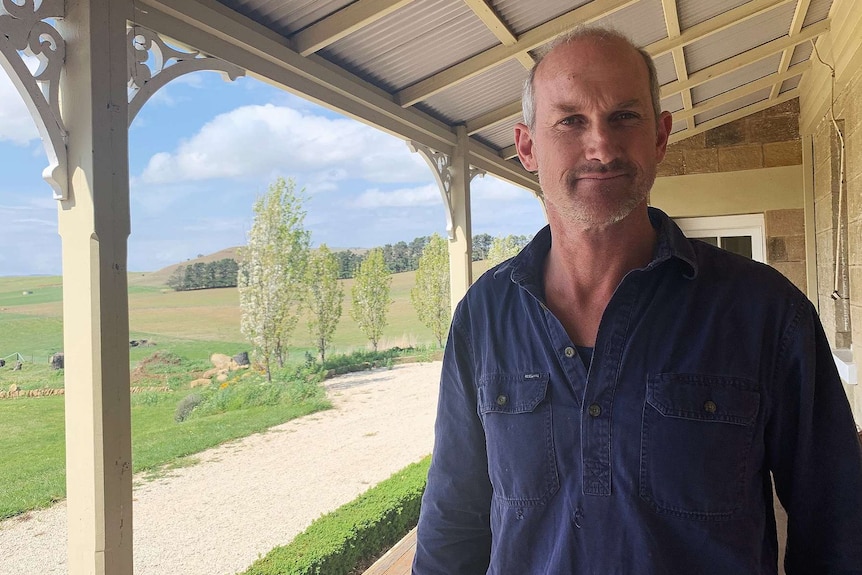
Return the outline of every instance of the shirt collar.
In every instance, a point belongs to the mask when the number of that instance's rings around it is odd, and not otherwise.
[[[673,220],[658,208],[648,207],[648,214],[651,222],[657,233],[657,240],[653,258],[644,269],[649,270],[654,268],[666,261],[674,259],[680,262],[683,276],[689,279],[694,279],[699,271],[694,250],[690,242]],[[542,285],[544,262],[551,245],[551,232],[549,226],[544,226],[518,255],[501,265],[494,272],[495,277],[501,274],[510,273],[512,281],[525,287]]]

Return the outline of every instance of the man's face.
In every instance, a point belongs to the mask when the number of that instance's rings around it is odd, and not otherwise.
[[[590,228],[599,228],[621,221],[636,208],[646,204],[646,198],[655,178],[657,164],[663,159],[672,120],[669,113],[663,113],[657,123],[653,110],[646,64],[637,52],[616,39],[585,38],[558,47],[543,59],[534,77],[535,125],[532,130],[520,123],[515,128],[516,147],[525,169],[538,172],[549,215]]]

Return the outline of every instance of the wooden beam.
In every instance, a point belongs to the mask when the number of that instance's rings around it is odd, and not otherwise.
[[[292,36],[291,41],[296,51],[305,56],[320,50],[353,32],[386,16],[408,4],[414,0],[357,0],[344,8]]]
[[[697,41],[785,4],[797,0],[754,0],[709,19],[687,29],[676,38],[666,38],[648,45],[644,48],[655,58],[671,51],[675,48],[686,46]]]
[[[698,125],[692,130],[687,129],[677,132],[669,137],[669,143],[671,144],[698,134],[745,117],[798,97],[800,92],[797,88],[786,92],[774,99],[767,99],[745,107],[730,113],[708,121]]]
[[[603,2],[591,2],[530,30],[519,37],[517,42],[511,46],[500,45],[490,49],[400,91],[395,96],[398,103],[405,107],[410,106],[431,96],[455,84],[473,77],[522,53],[538,47],[564,32],[580,24],[591,23],[634,3],[639,0],[607,0]]]
[[[463,0],[465,3],[502,44],[507,46],[511,46],[517,43],[517,38],[509,28],[502,20],[490,4],[485,0]]]
[[[397,102],[406,107],[423,100],[453,85],[471,78],[520,54],[535,49],[575,26],[594,22],[634,3],[630,0],[609,0],[603,3],[591,2],[522,34],[515,45],[507,46],[501,45],[490,49],[399,91],[395,96]],[[722,30],[734,24],[794,0],[754,0],[686,30],[678,38],[661,40],[646,47],[647,51],[655,57],[670,51],[675,47],[686,45]]]
[[[662,7],[669,40],[670,39],[678,38],[681,34],[676,0],[662,0]],[[678,80],[688,80],[688,75],[684,51],[681,46],[677,46],[671,52],[674,64],[676,75]],[[691,110],[692,106],[692,98],[690,90],[682,90],[681,95],[684,110]],[[694,128],[693,120],[687,120],[687,128]]]
[[[674,114],[674,121],[683,119],[692,120],[696,115],[701,114],[771,86],[777,86],[779,90],[783,82],[806,72],[811,66],[811,62],[805,61],[780,74],[772,74],[716,96],[701,103],[688,110]]]
[[[801,30],[810,5],[811,0],[799,0],[792,19],[788,35],[792,37],[799,33]],[[778,71],[780,73],[785,72],[789,67],[795,47],[792,49],[788,48],[783,51]],[[773,90],[770,96],[773,98],[778,96],[778,90],[780,90],[780,85],[776,85]]]
[[[830,20],[825,20],[807,27],[799,34],[793,37],[785,36],[691,74],[686,82],[674,81],[661,87],[661,96],[664,98],[680,91],[691,88],[736,70],[741,67],[772,55],[786,49],[819,36],[829,31],[830,27]]]
[[[468,134],[472,135],[488,128],[516,117],[522,113],[521,101],[518,100],[475,118],[466,122]]]

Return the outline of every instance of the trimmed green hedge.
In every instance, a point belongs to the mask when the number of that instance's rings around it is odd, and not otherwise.
[[[251,565],[242,575],[347,575],[362,561],[379,556],[405,536],[418,521],[420,502],[425,486],[431,456],[410,465],[361,495],[357,499],[318,519],[286,546],[277,547]]]

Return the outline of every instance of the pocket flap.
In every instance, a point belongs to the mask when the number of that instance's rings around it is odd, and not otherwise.
[[[545,398],[549,380],[549,373],[527,373],[525,374],[496,374],[485,376],[479,381],[478,400],[480,413],[507,413],[511,414],[532,412]]]
[[[651,376],[648,381],[647,402],[664,416],[745,425],[753,425],[759,409],[760,394],[757,382],[743,378],[697,374],[670,374]]]

